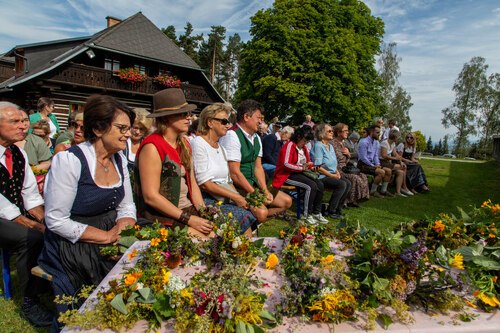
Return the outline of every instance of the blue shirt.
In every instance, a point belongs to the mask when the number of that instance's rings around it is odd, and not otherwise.
[[[333,174],[337,173],[337,164],[338,164],[333,145],[329,143],[329,151],[326,145],[319,141],[316,141],[313,146],[314,158],[314,166],[321,166],[329,172]],[[320,173],[319,179],[326,177],[326,176]]]
[[[380,147],[379,141],[372,138],[369,136],[364,138],[359,141],[358,150],[358,161],[362,161],[364,163],[369,166],[376,166],[380,165],[379,155]]]

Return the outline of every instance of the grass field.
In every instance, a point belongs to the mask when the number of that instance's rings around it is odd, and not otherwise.
[[[468,208],[473,205],[478,206],[485,200],[490,199],[495,203],[500,203],[500,164],[494,162],[478,163],[470,163],[452,160],[423,159],[422,163],[432,192],[427,194],[419,194],[413,197],[405,198],[386,198],[382,199],[374,198],[362,203],[361,208],[344,210],[347,219],[371,228],[384,229],[391,229],[401,223],[421,219],[436,217],[440,212],[453,213],[458,213],[457,207]],[[6,301],[0,297],[0,333],[21,332],[25,333],[42,332],[48,332],[48,329],[35,329],[21,317],[19,311],[19,297],[16,293],[14,301]],[[278,236],[279,230],[288,224],[284,221],[275,219],[267,222],[259,229],[259,236]],[[15,271],[13,271],[14,286],[16,282]],[[325,197],[325,202],[329,198]]]

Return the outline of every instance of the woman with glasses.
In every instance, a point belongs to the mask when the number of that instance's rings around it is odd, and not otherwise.
[[[135,115],[129,107],[110,96],[93,95],[87,99],[84,110],[84,134],[86,141],[59,153],[53,157],[51,168],[47,176],[44,193],[45,197],[45,221],[47,228],[45,235],[45,245],[38,262],[45,271],[53,276],[52,286],[56,295],[74,295],[83,285],[98,285],[117,262],[100,254],[101,245],[111,245],[117,241],[121,230],[136,223],[136,208],[133,200],[126,160],[121,152],[125,147]],[[58,311],[65,311],[67,306],[58,304]]]
[[[37,103],[37,108],[38,112],[30,115],[29,117],[31,126],[38,121],[43,120],[47,121],[50,131],[49,136],[52,140],[60,130],[59,125],[57,119],[53,113],[54,109],[54,102],[52,99],[45,97],[40,97]]]
[[[216,103],[204,108],[200,115],[197,132],[198,136],[191,140],[195,175],[197,182],[204,194],[204,201],[206,205],[211,205],[218,201],[222,201],[221,210],[226,213],[232,212],[233,216],[240,222],[241,233],[245,233],[251,238],[251,227],[255,224],[257,220],[255,216],[260,217],[259,222],[265,221],[266,217],[266,210],[254,209],[255,215],[249,210],[250,208],[245,198],[239,194],[234,186],[230,176],[227,158],[225,149],[219,143],[219,139],[226,134],[231,125],[228,119],[231,111],[231,106],[221,103]]]
[[[148,135],[153,123],[152,119],[146,117],[150,114],[145,109],[135,108],[134,112],[136,116],[134,123],[131,129],[131,135],[127,142],[127,148],[123,151],[128,163],[129,172],[133,172],[135,161],[136,154],[143,139]]]
[[[416,151],[416,138],[414,133],[410,132],[405,137],[404,142],[399,144],[396,148],[397,153],[401,156],[403,161],[407,166],[407,170],[406,177],[408,186],[413,193],[422,192],[430,192],[427,182],[425,174],[421,166],[418,161],[415,157]]]
[[[322,181],[316,177],[312,178],[306,175],[309,172],[317,170],[310,158],[306,144],[315,138],[311,127],[307,126],[302,126],[294,132],[290,140],[284,144],[280,151],[272,184],[275,189],[280,189],[285,184],[301,188],[305,191],[304,198],[304,215],[306,222],[312,225],[319,223],[328,223],[328,221],[321,213],[324,185]]]
[[[148,117],[156,119],[156,132],[144,139],[136,155],[136,163],[134,172],[136,185],[136,193],[139,215],[153,221],[157,220],[166,227],[187,226],[189,234],[203,238],[213,235],[213,226],[211,222],[198,216],[198,209],[204,206],[204,202],[194,174],[191,150],[186,134],[190,125],[191,113],[197,105],[187,103],[183,91],[178,88],[169,88],[156,93],[153,97],[154,110]]]
[[[343,123],[338,123],[333,130],[334,139],[331,141],[333,146],[338,163],[338,169],[340,170],[340,174],[351,182],[352,186],[347,196],[346,202],[349,207],[359,207],[358,202],[361,200],[365,200],[369,199],[369,186],[366,174],[358,172],[356,173],[348,173],[349,168],[346,168],[353,156],[346,143],[347,138],[349,131],[349,129],[347,125]],[[357,151],[356,156],[357,158]]]
[[[67,140],[60,143],[55,147],[54,151],[54,155],[62,151],[64,151],[75,145],[77,145],[85,141],[84,132],[83,117],[84,119],[83,113],[79,113],[75,115],[74,120],[72,124],[70,124],[73,130],[73,136],[71,140]]]

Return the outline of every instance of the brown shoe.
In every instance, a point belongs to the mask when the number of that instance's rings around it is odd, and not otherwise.
[[[381,195],[389,197],[394,197],[394,194],[390,193],[392,192],[386,191],[384,192],[380,192]]]
[[[384,198],[384,196],[378,192],[376,190],[375,192],[371,192],[370,195],[370,197]]]

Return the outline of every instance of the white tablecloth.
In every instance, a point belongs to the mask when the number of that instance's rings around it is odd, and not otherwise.
[[[472,309],[466,310],[480,316],[470,323],[461,322],[457,326],[451,317],[453,313],[448,316],[441,315],[431,316],[419,311],[411,312],[415,319],[415,324],[405,325],[395,322],[386,331],[379,325],[373,330],[368,332],[415,333],[445,333],[449,332],[458,333],[500,333],[500,310],[490,314]],[[293,333],[352,332],[364,331],[365,319],[364,314],[359,314],[357,322],[342,323],[338,325],[328,324],[323,324],[315,322],[302,323],[299,318],[286,318],[283,324],[269,331],[273,333]],[[259,290],[267,294],[266,308],[273,312],[274,305],[280,303],[280,288],[282,281],[279,271],[265,270],[265,263],[261,262],[257,267],[255,273],[264,283],[264,287]],[[149,241],[139,241],[132,245],[91,295],[81,308],[91,307],[96,298],[97,291],[109,287],[108,281],[122,277],[124,269],[133,266],[139,258],[138,256],[129,261],[127,254],[134,249],[138,251],[149,245]],[[204,266],[173,269],[172,273],[188,281],[197,273],[205,268]],[[275,238],[265,238],[264,242],[271,251],[279,251],[282,246],[282,240]],[[144,332],[148,329],[146,321],[139,321],[130,332]],[[168,333],[174,332],[172,321],[168,321],[162,325],[161,332]],[[63,332],[101,332],[112,333],[111,330],[100,331],[94,330],[64,329]],[[332,250],[338,257],[347,254],[338,250],[336,244],[331,244]]]

